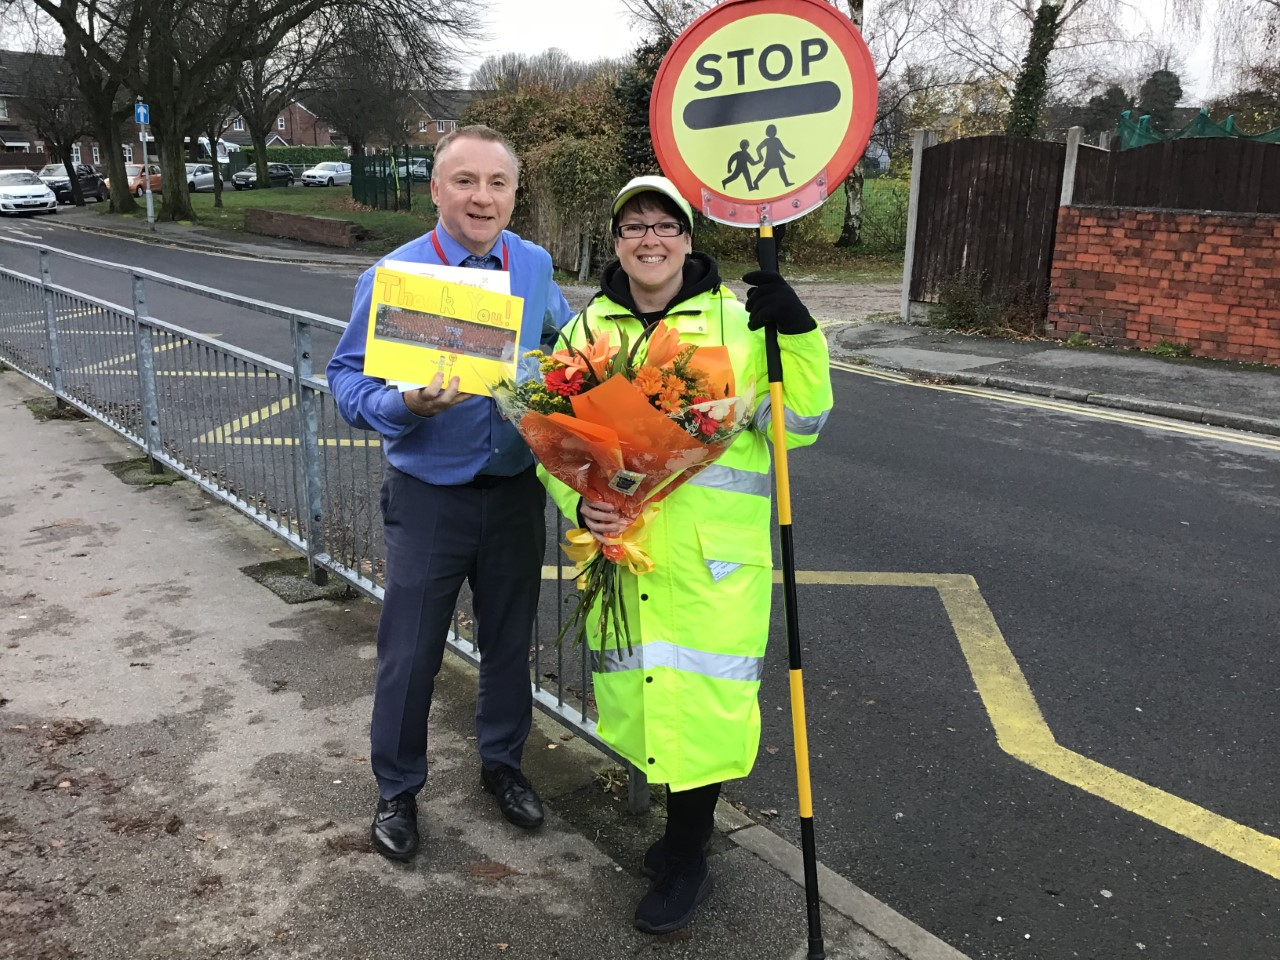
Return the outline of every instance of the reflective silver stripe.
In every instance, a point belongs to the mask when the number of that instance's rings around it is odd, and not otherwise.
[[[788,408],[784,408],[784,419],[786,430],[795,435],[817,435],[825,424],[830,414],[830,408],[815,416],[801,416]],[[771,397],[766,397],[759,405],[753,417],[753,428],[763,433],[771,424]]]
[[[593,669],[597,672],[609,673],[632,670],[644,670],[659,667],[667,667],[716,679],[752,682],[759,681],[763,670],[763,658],[730,655],[695,650],[672,643],[659,641],[635,645],[630,654],[611,645],[604,651],[592,651]]]
[[[769,475],[724,466],[713,463],[687,482],[692,486],[701,486],[706,488],[766,497],[770,497],[772,489]]]

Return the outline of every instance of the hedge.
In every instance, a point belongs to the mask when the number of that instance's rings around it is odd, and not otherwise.
[[[339,147],[295,146],[289,147],[267,147],[267,161],[296,165],[311,166],[322,161],[348,161],[348,156],[345,150]],[[254,164],[254,148],[246,147],[241,150],[249,164]]]

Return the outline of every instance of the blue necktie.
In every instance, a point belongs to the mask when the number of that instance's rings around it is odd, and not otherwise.
[[[461,262],[460,266],[467,268],[474,268],[491,270],[500,269],[500,261],[495,257],[491,255],[481,256],[473,255],[469,255]]]

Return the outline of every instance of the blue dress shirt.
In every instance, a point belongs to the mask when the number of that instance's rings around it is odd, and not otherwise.
[[[380,433],[385,456],[392,466],[427,483],[446,486],[468,483],[478,475],[513,476],[532,465],[533,457],[513,425],[502,416],[489,396],[472,396],[430,418],[419,417],[408,409],[400,391],[364,374],[365,346],[375,268],[388,260],[441,264],[428,233],[389,253],[360,277],[355,286],[351,319],[325,371],[340,414],[352,426]],[[505,243],[511,283],[511,294],[524,299],[520,339],[520,354],[550,343],[573,312],[553,280],[551,256],[542,248],[505,230],[488,255],[494,259],[480,268],[501,269],[501,254]],[[470,254],[438,225],[434,230],[448,265],[464,265]]]

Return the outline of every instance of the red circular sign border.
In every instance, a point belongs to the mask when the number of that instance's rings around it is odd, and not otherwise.
[[[862,37],[850,20],[822,0],[731,0],[712,8],[693,22],[673,43],[659,69],[654,82],[650,106],[650,127],[655,154],[663,171],[686,199],[700,211],[705,210],[704,194],[730,205],[754,208],[782,203],[801,192],[809,184],[797,184],[793,189],[773,197],[746,200],[729,197],[707,186],[688,168],[676,147],[672,108],[675,92],[675,82],[703,40],[726,25],[751,16],[778,14],[806,19],[837,44],[851,70],[854,94],[869,90],[874,105],[878,84],[873,61]],[[875,118],[874,107],[861,117],[857,109],[862,100],[855,100],[850,124],[845,136],[824,168],[827,189],[843,181],[868,145]],[[769,223],[781,223],[803,215],[818,206],[820,201],[791,216],[766,218]],[[810,18],[796,9],[803,3],[818,15]],[[720,220],[735,226],[758,226],[759,222],[744,223]],[[830,164],[843,154],[845,158],[838,169]],[[817,17],[827,17],[828,24],[819,23]],[[834,21],[838,28],[833,30],[827,25]]]

